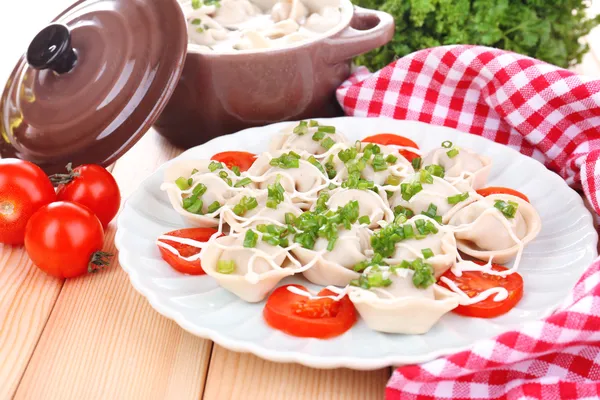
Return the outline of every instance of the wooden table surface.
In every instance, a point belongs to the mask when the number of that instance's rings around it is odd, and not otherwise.
[[[391,368],[367,372],[359,372],[346,369],[318,370],[294,364],[278,364],[262,360],[252,355],[231,352],[209,341],[193,336],[153,310],[145,299],[135,291],[127,276],[115,260],[106,271],[95,275],[66,280],[51,278],[33,266],[22,248],[0,245],[0,399],[200,399],[381,399]],[[18,57],[38,29],[69,4],[70,0],[20,0],[0,5],[0,37],[4,45],[0,62],[0,82],[4,82]],[[154,131],[150,132],[113,166],[112,171],[126,199],[141,181],[160,165],[182,152],[169,144]],[[600,77],[600,30],[596,30],[588,39],[594,49],[575,70],[590,76]],[[116,227],[114,221],[106,232],[105,250],[116,254],[113,241]]]

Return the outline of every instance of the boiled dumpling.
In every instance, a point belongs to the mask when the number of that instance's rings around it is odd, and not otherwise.
[[[412,280],[414,274],[413,270],[398,268],[393,270],[385,267],[378,267],[374,269],[367,269],[363,274],[379,273],[392,281],[388,287],[376,287],[367,290],[359,287],[351,287],[349,297],[355,306],[358,312],[369,328],[380,332],[410,334],[422,334],[428,332],[439,319],[445,314],[458,306],[460,298],[455,293],[435,284],[423,289],[415,287]]]
[[[212,46],[223,40],[227,39],[228,31],[211,17],[203,13],[194,13],[189,20],[188,29],[188,37],[193,43],[204,46]]]
[[[350,230],[341,230],[338,234],[338,238],[332,251],[327,251],[328,240],[324,238],[317,239],[314,249],[310,250],[300,247],[291,250],[295,257],[304,265],[315,262],[311,268],[303,272],[303,275],[310,281],[316,284],[325,286],[329,285],[344,286],[348,284],[351,280],[358,278],[359,274],[352,269],[355,265],[367,259],[366,252],[370,247],[370,236],[369,232],[366,228],[354,225]]]
[[[420,220],[429,221],[435,225],[438,229],[438,233],[429,233],[423,238],[418,238],[406,239],[396,243],[395,248],[395,252],[389,257],[383,260],[390,265],[398,265],[404,260],[411,262],[424,256],[423,250],[429,249],[432,253],[431,257],[426,259],[426,262],[434,268],[435,278],[439,277],[456,264],[457,247],[454,235],[451,231],[444,229],[434,221],[422,216],[417,216],[406,222],[413,226],[414,231],[418,232],[416,225],[416,221]]]
[[[441,165],[445,170],[445,179],[452,182],[457,181],[463,178],[475,189],[479,189],[485,185],[490,172],[492,163],[491,159],[477,154],[471,150],[463,148],[446,148],[442,147],[434,150],[425,156],[422,163],[424,166],[431,165]],[[455,155],[450,157],[448,151]]]
[[[449,224],[456,226],[455,233],[458,249],[471,256],[484,261],[491,261],[502,264],[510,261],[523,247],[537,236],[541,229],[541,220],[538,214],[531,204],[519,197],[503,194],[497,194],[483,198],[471,204],[456,212],[450,220]],[[508,217],[497,206],[510,206],[510,202],[517,205],[513,217]],[[507,212],[510,216],[512,210]]]
[[[210,242],[201,252],[201,264],[206,274],[216,279],[221,286],[247,302],[261,302],[268,294],[283,278],[295,274],[294,268],[287,263],[288,251],[282,247],[270,245],[259,239],[255,248],[247,248],[243,246],[245,235],[245,231],[233,236],[222,236]],[[229,273],[222,273],[218,271],[219,261],[232,264],[233,270]]]
[[[256,31],[246,31],[240,41],[234,45],[234,49],[239,50],[243,50],[262,49],[271,47],[272,45],[271,41],[261,33]]]
[[[304,151],[311,154],[318,155],[325,153],[329,150],[321,144],[325,138],[330,138],[333,142],[346,145],[348,142],[344,135],[337,129],[333,132],[324,134],[323,138],[316,140],[315,135],[318,132],[321,125],[315,122],[304,121],[299,124],[291,124],[280,134],[274,137],[271,143],[270,151],[285,150]],[[332,127],[328,126],[324,128],[330,131]]]
[[[299,26],[295,21],[291,20],[285,20],[275,24],[274,26],[261,30],[261,34],[270,39],[277,39],[292,34],[298,30]]]
[[[302,23],[307,17],[309,12],[308,10],[301,0],[284,0],[276,3],[273,7],[271,11],[271,18],[276,22],[277,22],[289,19],[294,21],[298,23]]]
[[[272,224],[283,225],[286,221],[285,217],[289,212],[295,216],[301,215],[302,210],[293,203],[286,194],[285,200],[274,209],[266,206],[268,197],[266,192],[256,194],[252,192],[242,192],[229,200],[227,204],[229,209],[223,212],[224,221],[230,226],[233,231],[237,232],[251,228],[255,228],[258,224]],[[251,210],[246,211],[243,215],[239,216],[230,210],[237,204],[239,204],[245,196],[252,196],[256,198],[257,202],[257,206]]]
[[[370,190],[348,189],[338,189],[332,194],[326,205],[333,211],[337,210],[338,208],[343,207],[351,201],[358,201],[359,207],[359,217],[368,216],[370,221],[369,228],[379,227],[378,222],[384,220],[388,222],[392,222],[394,218],[394,214],[389,208],[386,201],[378,194]]]
[[[216,8],[216,12],[214,16],[214,20],[225,27],[237,25],[247,21],[254,16],[260,13],[260,9],[249,0],[220,0],[220,6]]]
[[[307,19],[305,24],[305,28],[313,31],[323,33],[333,28],[340,23],[341,19],[341,11],[339,7],[326,6],[322,8],[318,13],[314,13],[310,15]]]
[[[465,206],[481,197],[475,191],[462,192],[456,187],[447,181],[436,176],[431,176],[433,183],[425,183],[420,181],[420,173],[416,173],[402,182],[409,185],[416,182],[421,184],[422,189],[415,194],[408,200],[404,199],[400,190],[396,191],[389,201],[392,209],[397,206],[401,206],[409,209],[416,214],[420,214],[429,210],[432,204],[436,210],[436,215],[441,216],[443,224],[447,223],[454,213]],[[457,201],[448,199],[461,195],[465,196],[464,200]]]
[[[215,227],[219,225],[219,219],[220,209],[209,213],[209,207],[217,202],[221,206],[238,193],[230,184],[217,174],[221,172],[231,177],[231,182],[233,183],[234,174],[226,168],[212,172],[209,169],[210,161],[198,161],[190,160],[188,161],[182,161],[171,165],[165,172],[165,180],[160,189],[166,190],[170,201],[175,211],[182,215],[185,221],[191,225],[197,227]],[[196,213],[190,212],[183,207],[183,199],[192,195],[193,190],[198,184],[202,184],[207,187],[205,193],[199,196],[203,204],[201,209]],[[192,184],[184,191],[179,188],[175,182],[180,178],[192,178]]]

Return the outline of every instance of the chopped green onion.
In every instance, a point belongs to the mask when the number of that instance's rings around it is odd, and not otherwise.
[[[401,193],[402,197],[405,201],[409,201],[412,197],[418,193],[423,190],[423,188],[420,182],[414,182],[410,183],[402,183],[401,186]]]
[[[320,193],[318,198],[316,202],[315,210],[317,213],[321,213],[327,210],[328,209],[327,204],[328,201],[330,197],[328,193],[327,192],[324,192]]]
[[[220,209],[221,205],[218,201],[214,201],[213,203],[208,206],[207,211],[209,213],[213,213]]]
[[[357,149],[353,147],[354,148],[344,149],[346,150],[341,150],[338,154],[339,159],[343,162],[346,163],[351,160],[355,159],[358,153]]]
[[[506,202],[502,200],[496,200],[494,206],[496,208],[501,211],[506,218],[514,218],[516,214],[518,207],[518,203],[511,201]]]
[[[193,9],[195,10],[200,8],[202,5],[202,1],[200,0],[192,0],[191,4]]]
[[[449,204],[457,204],[469,198],[469,193],[467,192],[464,193],[448,197],[447,200]]]
[[[286,213],[285,216],[285,223],[289,225],[293,225],[295,222],[296,218],[294,214],[292,213]]]
[[[195,18],[197,19],[193,19],[191,22],[192,25],[200,25],[201,23],[201,19]]]
[[[407,239],[413,238],[414,236],[415,235],[413,226],[409,224],[407,224],[403,226],[403,228],[404,238]]]
[[[386,194],[388,201],[395,193],[396,192],[387,190],[386,191],[385,190]]]
[[[414,212],[411,210],[407,208],[400,206],[396,206],[393,211],[395,217],[402,215],[408,219],[412,218],[414,216]]]
[[[362,224],[370,225],[371,222],[369,216],[365,216],[367,215],[360,217],[358,220],[359,223]]]
[[[280,175],[277,175],[275,182],[267,186],[268,192],[268,199],[266,204],[268,208],[276,209],[279,204],[284,201],[284,196],[285,190],[280,183]]]
[[[189,189],[190,187],[190,185],[189,180],[183,177],[178,177],[175,182],[179,189],[183,191]]]
[[[445,174],[445,170],[442,166],[435,164],[431,165],[429,165],[425,167],[425,171],[426,169],[431,175],[436,176],[440,178],[444,178]]]
[[[316,239],[313,233],[309,232],[301,232],[303,233],[296,234],[294,238],[294,242],[300,244],[303,248],[311,250],[314,248],[315,243]]]
[[[332,134],[336,133],[336,128],[333,126],[327,126],[321,125],[318,127],[318,131],[321,132]]]
[[[421,183],[433,184],[434,180],[433,181],[433,177],[430,172],[425,169],[424,169],[420,171],[419,175],[419,179]]]
[[[309,123],[309,127],[315,127],[319,126],[318,122],[315,120],[310,120]]]
[[[199,170],[195,168],[194,168],[191,173],[191,175],[194,175],[199,172]]]
[[[398,159],[399,158],[391,154],[389,154],[385,159],[385,161],[389,164],[394,164]]]
[[[258,235],[251,229],[246,232],[243,244],[243,247],[248,248],[252,248],[256,247],[258,239]]]
[[[202,27],[198,27],[197,29],[196,27],[196,32],[201,33],[202,33],[206,30]]]
[[[430,204],[427,210],[421,213],[421,214],[433,219],[440,224],[442,223],[442,217],[437,215],[437,207],[435,204],[431,203]]]
[[[185,200],[184,203],[184,208],[189,212],[195,214],[202,214],[203,201],[199,198],[193,196],[188,199],[193,199],[191,203],[187,206],[189,207],[185,207]]]
[[[204,184],[200,183],[198,183],[194,188],[192,192],[194,196],[195,195],[198,196],[198,197],[203,195],[207,190],[207,188]]]
[[[333,155],[330,155],[328,160],[325,164],[326,173],[329,179],[333,179],[337,174],[337,171],[335,170],[335,166],[333,162]]]
[[[295,127],[293,131],[294,134],[301,135],[308,133],[308,125],[306,121],[301,121],[298,126]]]
[[[459,150],[456,148],[454,148],[450,150],[446,152],[446,153],[449,158],[453,158],[459,154]]]
[[[434,255],[433,251],[429,248],[424,248],[426,249],[422,249],[421,251],[425,259],[427,259],[433,257]]]
[[[241,174],[240,168],[238,166],[234,166],[230,169],[234,172],[235,175],[239,177]]]
[[[454,144],[450,141],[446,141],[442,142],[441,146],[444,148],[450,149],[453,145]]]
[[[288,153],[284,153],[279,157],[271,159],[272,160],[268,163],[272,166],[277,167],[284,169],[299,168],[299,162],[300,156],[296,153],[292,151]]]
[[[221,169],[223,168],[223,164],[220,162],[211,161],[211,162],[208,167],[210,172],[213,172],[217,170],[217,169]]]
[[[405,260],[400,264],[391,268],[393,271],[398,268],[409,269],[414,271],[412,282],[415,287],[424,289],[430,286],[435,283],[434,268],[429,264],[424,262],[422,258],[416,258],[413,262],[409,262]]]
[[[229,186],[232,186],[232,181],[229,177],[226,171],[220,171],[219,173],[219,177],[225,181]]]
[[[413,167],[415,170],[419,170],[421,166],[422,160],[420,157],[417,157],[413,159],[411,163]]]
[[[320,141],[321,140],[325,137],[326,133],[321,131],[318,131],[314,133],[312,137],[312,140],[316,141]]]
[[[327,174],[324,168],[323,167],[314,156],[311,155],[308,159],[308,162],[317,168],[322,173],[325,175]]]
[[[219,260],[217,263],[217,272],[223,274],[232,274],[236,269],[235,261],[231,260]]]
[[[251,210],[257,207],[258,205],[257,198],[253,197],[244,196],[237,205],[234,206],[232,210],[236,215],[241,216],[245,214],[246,212]]]
[[[327,251],[333,251],[334,248],[338,238],[337,235],[336,236],[331,238],[328,242]]]
[[[321,146],[328,150],[335,144],[335,141],[329,137],[327,137],[321,141]]]
[[[371,162],[374,171],[377,172],[383,171],[387,169],[388,167],[386,162],[382,154],[376,154]]]
[[[235,183],[234,187],[236,188],[243,187],[253,182],[252,181],[250,178],[246,177],[242,179]]]

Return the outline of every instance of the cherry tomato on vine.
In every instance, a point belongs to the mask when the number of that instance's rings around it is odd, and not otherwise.
[[[95,272],[107,265],[110,254],[101,251],[104,240],[104,234],[102,226],[97,217],[86,207],[76,203],[59,201],[42,207],[31,217],[26,227],[25,240],[25,248],[34,264],[50,275],[60,278],[71,278],[86,274]]]
[[[51,182],[41,168],[31,162],[15,159],[0,159],[0,243],[15,245],[20,245],[24,243],[25,230],[28,220],[39,208],[56,200],[56,195]]]
[[[52,175],[50,178],[55,185],[58,185],[57,192],[58,200],[74,202],[85,206],[95,213],[105,229],[116,215],[120,207],[121,197],[117,183],[111,173],[101,166],[92,164],[88,165],[84,165],[71,169],[70,163],[67,167],[67,173]]]

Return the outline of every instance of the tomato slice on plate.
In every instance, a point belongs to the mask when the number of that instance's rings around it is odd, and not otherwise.
[[[371,136],[362,139],[362,143],[363,142],[373,143],[383,145],[394,145],[419,149],[418,145],[410,139],[402,136],[390,133],[382,133]],[[399,150],[400,154],[405,157],[409,161],[410,161],[421,156],[408,150],[404,150]]]
[[[324,339],[341,335],[352,327],[357,319],[356,310],[347,295],[338,301],[329,298],[317,299],[310,299],[304,296],[296,294],[288,290],[288,286],[294,286],[302,290],[307,291],[305,287],[298,285],[287,285],[278,288],[270,295],[264,308],[263,315],[267,323],[272,327],[294,336],[301,337],[308,337]],[[336,294],[326,289],[319,291],[318,296],[336,296]]]
[[[508,297],[504,300],[498,302],[494,301],[495,293],[479,303],[466,306],[459,306],[452,311],[461,315],[482,318],[493,318],[504,314],[513,309],[523,296],[523,280],[520,274],[516,273],[503,277],[491,275],[477,271],[464,271],[460,277],[455,276],[449,269],[443,276],[451,280],[464,292],[471,298],[488,289],[498,287],[502,287],[508,291]],[[508,269],[504,266],[493,264],[491,268],[495,271],[504,271]],[[442,286],[449,288],[441,279],[438,283]],[[481,265],[485,263],[476,262]]]
[[[179,243],[173,241],[160,239],[160,241],[168,244],[173,247],[179,252],[180,256],[163,247],[158,246],[162,257],[171,267],[180,272],[191,275],[201,275],[206,273],[202,268],[200,260],[190,261],[185,260],[181,257],[189,257],[193,255],[198,254],[201,250],[193,246]],[[165,235],[181,238],[186,238],[201,242],[206,242],[218,231],[212,228],[191,228],[172,231]]]
[[[504,187],[486,187],[488,188],[483,188],[476,191],[479,195],[486,197],[490,195],[497,194],[506,194],[515,196],[520,198],[528,202],[530,202],[526,195],[516,190],[510,188]]]
[[[240,151],[228,151],[215,154],[211,159],[212,160],[224,163],[230,170],[234,166],[238,166],[241,172],[247,171],[252,165],[256,159],[256,155],[252,153]]]

